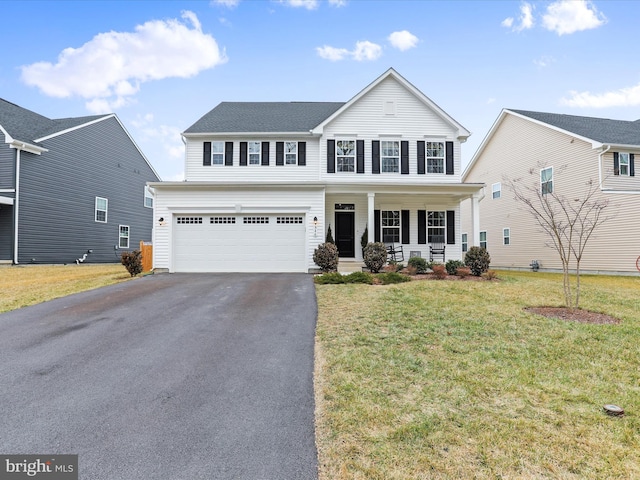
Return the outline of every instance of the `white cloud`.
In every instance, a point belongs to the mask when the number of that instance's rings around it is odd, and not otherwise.
[[[388,39],[392,46],[402,51],[407,50],[416,46],[419,40],[417,37],[406,30],[393,32],[391,35],[389,35]]]
[[[533,62],[537,67],[542,68],[548,67],[550,65],[555,62],[555,58],[551,56],[541,56],[540,58],[533,60]]]
[[[342,48],[337,48],[326,45],[321,47],[317,47],[316,51],[320,57],[332,61],[340,61],[348,58],[352,58],[357,61],[370,61],[375,60],[382,55],[382,47],[374,43],[367,41],[358,41],[353,51]]]
[[[329,0],[329,4],[332,6],[337,7],[343,7],[347,5],[347,0]]]
[[[279,0],[279,2],[288,6],[296,8],[305,8],[309,10],[313,10],[317,8],[318,4],[318,0]]]
[[[587,91],[584,92],[570,91],[571,98],[561,98],[560,103],[568,106],[586,108],[590,107],[595,108],[620,107],[636,106],[640,105],[640,84],[634,86],[620,89],[614,91],[597,94],[593,94]]]
[[[240,2],[240,0],[215,0],[211,3],[223,6],[229,8],[233,8],[237,6]]]
[[[500,24],[504,27],[512,29],[512,31],[520,32],[521,31],[530,29],[534,26],[535,22],[533,14],[534,7],[531,3],[523,2],[520,6],[520,15],[518,18],[519,23],[515,24],[515,20],[513,17],[509,17],[503,20]]]
[[[497,98],[491,97],[487,99],[486,104],[489,105],[495,103],[496,99]]]
[[[196,75],[201,71],[226,62],[225,52],[221,52],[216,41],[211,35],[203,33],[198,18],[193,12],[185,11],[182,15],[184,22],[177,19],[163,21],[155,20],[136,26],[135,32],[114,32],[100,33],[79,48],[66,48],[59,55],[56,63],[40,62],[22,67],[22,80],[28,85],[38,87],[45,95],[63,98],[77,96],[87,99],[87,108],[94,112],[101,112],[133,103],[132,96],[139,91],[142,83],[171,77],[188,78]]]
[[[514,18],[512,17],[508,17],[501,22],[501,26],[508,28],[510,28],[513,26]]]
[[[543,16],[542,21],[543,27],[558,34],[558,35],[569,34],[579,31],[596,28],[606,23],[607,19],[591,2],[584,0],[559,0],[547,6],[547,13]]]

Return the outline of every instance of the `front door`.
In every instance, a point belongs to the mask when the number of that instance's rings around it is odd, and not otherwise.
[[[339,253],[339,257],[351,258],[355,257],[355,216],[354,212],[335,212],[335,223],[336,227],[335,240]]]

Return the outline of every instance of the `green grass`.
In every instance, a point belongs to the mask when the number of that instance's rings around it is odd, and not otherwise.
[[[392,286],[347,285],[316,285],[319,309],[316,350],[316,404],[317,438],[321,479],[576,478],[640,478],[640,316],[639,305],[640,277],[582,276],[582,307],[620,318],[619,325],[593,325],[550,319],[524,312],[524,306],[562,306],[562,276],[552,274],[521,272],[499,272],[500,282],[474,281],[418,281]],[[601,407],[609,402],[623,407],[627,413],[619,419],[604,415]]]
[[[0,313],[75,293],[129,280],[130,276],[121,264],[88,264],[86,265],[61,265],[47,266],[43,265],[15,266],[0,266]]]

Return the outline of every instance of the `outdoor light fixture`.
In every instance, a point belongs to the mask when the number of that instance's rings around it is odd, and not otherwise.
[[[317,235],[317,230],[318,220],[317,216],[314,216],[313,220],[314,230],[314,236]]]
[[[166,222],[165,221],[164,217],[160,217],[159,220],[159,224],[162,226],[164,226]]]

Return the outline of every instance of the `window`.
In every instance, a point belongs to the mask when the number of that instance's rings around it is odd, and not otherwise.
[[[619,162],[619,175],[625,176],[629,176],[630,174],[629,164],[630,160],[629,153],[622,153],[622,152],[618,154]]]
[[[503,231],[503,245],[509,245],[510,243],[510,228],[504,228]]]
[[[151,208],[153,208],[153,196],[149,187],[145,185],[144,194],[144,207]]]
[[[427,169],[427,173],[445,173],[444,167],[445,165],[445,151],[444,142],[426,142],[426,151]]]
[[[221,141],[211,141],[212,149],[212,165],[224,165],[225,146],[225,142]]]
[[[487,249],[487,232],[485,231],[481,231],[480,233],[479,231],[480,243],[480,247],[486,249]]]
[[[468,250],[468,235],[467,233],[463,233],[461,236],[461,242],[462,252],[467,252]]]
[[[297,149],[298,143],[294,141],[289,141],[284,143],[285,152],[285,164],[290,165],[297,165]]]
[[[268,224],[269,222],[269,217],[243,217],[243,223],[246,224]]]
[[[337,172],[355,172],[355,141],[351,140],[336,140],[336,156]]]
[[[177,224],[202,224],[203,222],[203,218],[201,217],[177,217]]]
[[[428,243],[445,243],[445,237],[446,215],[444,211],[427,211],[427,223],[428,231],[427,229],[428,239]]]
[[[108,199],[100,197],[95,197],[95,222],[107,223]]]
[[[278,224],[302,224],[303,222],[303,217],[277,217],[276,222]]]
[[[383,242],[387,242],[400,243],[400,211],[381,211],[381,218],[382,234]]]
[[[493,199],[497,199],[501,198],[501,183],[495,183],[493,184],[492,185],[492,197]]]
[[[400,146],[400,141],[381,141],[381,168],[382,172],[386,172],[399,173]]]
[[[210,224],[235,224],[236,222],[236,218],[234,217],[210,217]]]
[[[542,196],[549,193],[553,193],[553,170],[551,166],[540,171],[541,190]]]
[[[248,144],[248,161],[249,165],[260,165],[261,146],[261,142],[257,141],[249,141]]]
[[[129,248],[129,235],[130,233],[129,226],[125,225],[120,225],[119,228],[119,247],[122,248]]]

